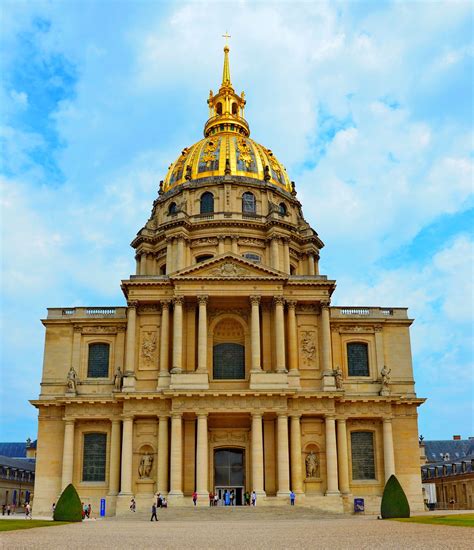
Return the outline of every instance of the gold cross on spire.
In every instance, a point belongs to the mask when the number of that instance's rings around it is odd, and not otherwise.
[[[228,40],[231,36],[231,34],[230,36],[226,30],[226,33],[223,35],[221,36],[224,37],[226,40],[226,46],[228,46]]]

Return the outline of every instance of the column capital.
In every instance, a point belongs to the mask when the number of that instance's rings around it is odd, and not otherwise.
[[[217,236],[218,241],[224,241],[226,237],[225,235],[221,235]]]
[[[302,415],[301,413],[297,412],[289,412],[288,415],[290,418],[301,419]]]
[[[124,422],[127,421],[133,421],[135,417],[135,415],[134,414],[126,413],[124,414],[122,414],[122,419]]]
[[[283,417],[288,418],[288,416],[289,416],[287,411],[277,411],[277,417]]]
[[[251,305],[259,305],[261,300],[261,296],[257,295],[252,295],[248,297],[251,303]]]
[[[160,302],[162,309],[169,309],[169,308],[171,301],[172,300],[166,299],[165,300],[161,300]]]
[[[112,418],[111,420],[111,424],[114,425],[120,424],[122,420],[120,419]]]
[[[178,305],[183,305],[184,301],[184,296],[180,295],[181,296],[175,296],[173,299],[173,303],[175,306]]]
[[[252,419],[261,419],[263,417],[263,413],[261,412],[253,412],[251,413]]]
[[[170,416],[170,414],[168,413],[163,413],[161,412],[156,415],[159,420],[164,420],[169,418]]]
[[[197,300],[200,306],[202,305],[206,305],[208,301],[208,295],[198,295],[197,298]]]
[[[340,416],[336,416],[335,418],[337,422],[343,424],[343,423],[345,424],[347,420],[347,418],[345,417]]]
[[[321,308],[329,308],[330,306],[330,300],[320,300],[320,304]]]
[[[325,420],[336,420],[336,415],[333,413],[328,413],[330,414],[325,414],[324,416]]]
[[[239,235],[231,235],[232,242],[233,241],[238,241],[240,237]]]
[[[200,413],[196,413],[196,416],[199,420],[201,417],[201,419],[205,418],[206,420],[208,417],[208,413],[198,412]]]
[[[283,296],[274,296],[273,301],[274,305],[277,306],[279,305],[284,306],[285,302],[285,300]]]
[[[128,308],[132,308],[136,309],[138,306],[138,301],[128,301],[127,304]]]
[[[171,412],[171,415],[170,415],[172,419],[182,419],[183,415],[183,413],[181,412]]]
[[[286,302],[288,309],[295,309],[297,304],[297,300],[287,300]]]
[[[383,417],[383,423],[389,424],[387,423],[392,423],[392,417]]]
[[[64,417],[63,419],[66,425],[74,425],[76,419],[72,417]]]

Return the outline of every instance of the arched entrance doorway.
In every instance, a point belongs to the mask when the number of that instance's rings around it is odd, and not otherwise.
[[[225,504],[225,492],[234,493],[234,505],[243,505],[243,496],[245,489],[245,454],[244,449],[236,448],[221,448],[214,451],[214,478],[215,492],[218,496],[220,504]]]

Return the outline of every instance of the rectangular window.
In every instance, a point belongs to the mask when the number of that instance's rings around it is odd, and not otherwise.
[[[368,351],[368,345],[365,343],[347,343],[348,376],[369,376]]]
[[[101,343],[89,344],[88,365],[88,371],[87,376],[90,378],[107,378],[109,374],[109,354],[110,348],[109,344]]]
[[[353,480],[372,480],[376,479],[375,474],[374,437],[373,432],[351,432],[352,473]]]
[[[106,452],[107,434],[103,433],[89,433],[84,435],[83,467],[82,478],[83,481],[101,482],[105,481],[106,457]]]

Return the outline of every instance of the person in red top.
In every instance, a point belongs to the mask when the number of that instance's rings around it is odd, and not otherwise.
[[[195,507],[197,504],[197,500],[198,496],[195,490],[192,495],[192,499]]]

